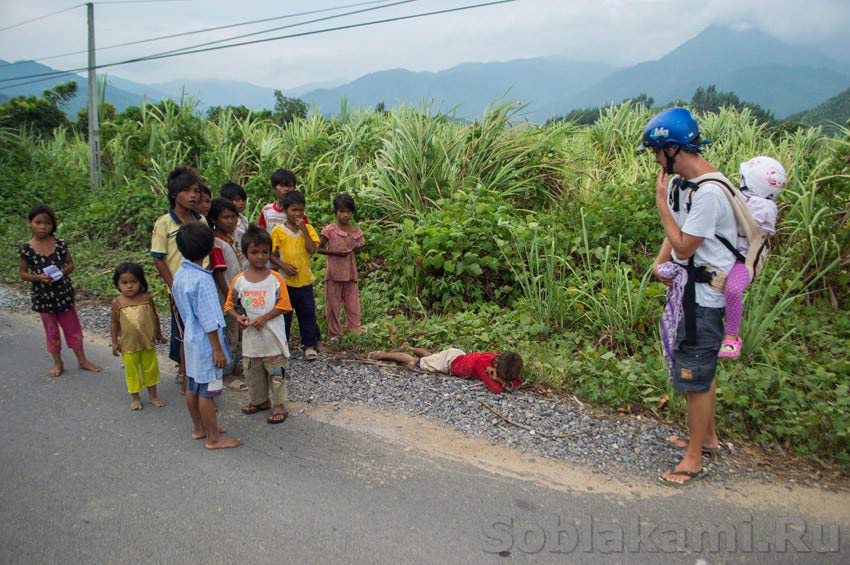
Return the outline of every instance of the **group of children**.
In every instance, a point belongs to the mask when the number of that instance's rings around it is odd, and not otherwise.
[[[287,394],[285,378],[290,353],[288,344],[293,316],[297,316],[305,360],[316,360],[321,339],[317,318],[310,257],[314,252],[328,256],[326,309],[329,339],[335,343],[343,333],[339,311],[343,309],[349,332],[361,333],[356,254],[365,244],[363,232],[351,222],[356,209],[353,197],[342,193],[332,201],[336,221],[323,229],[320,238],[306,216],[304,195],[296,190],[295,174],[280,168],[271,178],[276,200],[263,208],[255,225],[243,215],[248,199],[244,188],[232,182],[221,187],[220,198],[214,200],[193,169],[180,166],[167,176],[169,210],[154,223],[150,250],[156,270],[170,291],[171,323],[169,357],[179,364],[178,377],[194,425],[193,438],[206,438],[207,448],[235,447],[239,441],[221,435],[215,423],[215,402],[225,385],[240,390],[249,389],[250,402],[242,411],[249,414],[271,409],[270,425],[285,421]],[[32,238],[20,247],[20,277],[32,283],[32,308],[41,315],[54,365],[48,376],[59,376],[62,372],[60,326],[82,369],[101,371],[85,357],[81,327],[74,305],[74,293],[69,276],[75,267],[66,243],[53,235],[57,226],[56,214],[46,205],[34,206],[28,217]],[[147,387],[153,406],[164,406],[156,393],[160,377],[155,344],[166,342],[142,266],[126,262],[114,269],[113,282],[120,295],[111,302],[112,354],[122,356],[132,411],[143,409],[139,393]],[[235,378],[244,368],[248,386]]]
[[[327,255],[325,303],[329,341],[336,342],[343,333],[339,310],[344,310],[348,331],[361,333],[356,253],[366,244],[362,231],[352,223],[356,203],[347,193],[333,198],[335,221],[317,234],[306,215],[304,194],[296,190],[296,175],[281,168],[270,177],[276,200],[262,208],[255,225],[246,218],[247,193],[235,182],[223,185],[216,200],[190,167],[178,167],[167,176],[169,211],[154,224],[150,252],[157,271],[170,291],[171,325],[169,357],[179,364],[178,378],[193,422],[193,439],[206,438],[206,448],[238,447],[240,441],[222,435],[216,423],[215,399],[225,386],[241,390],[247,387],[235,377],[245,373],[251,402],[241,410],[247,415],[271,409],[268,424],[281,424],[287,417],[286,371],[290,356],[288,341],[294,313],[298,320],[305,361],[316,360],[321,337],[317,321],[310,256],[316,253]],[[32,308],[41,315],[54,365],[48,375],[54,377],[63,373],[59,327],[83,370],[101,371],[85,357],[81,326],[74,307],[74,293],[69,277],[75,266],[65,241],[54,237],[58,219],[49,206],[35,205],[28,217],[33,237],[20,248],[20,277],[32,283]],[[152,406],[164,406],[157,394],[159,371],[154,345],[166,342],[142,266],[125,262],[116,268],[112,280],[120,295],[111,302],[112,353],[123,358],[132,410],[142,410],[140,392],[147,387]],[[413,368],[482,380],[496,394],[519,386],[523,362],[518,353],[467,353],[453,348],[436,354],[413,348],[415,357],[403,352],[372,352],[369,358],[399,362]],[[759,157],[740,165],[742,193],[761,229],[770,236],[775,232],[776,208],[773,200],[785,184],[785,170],[774,159]],[[742,342],[738,334],[743,309],[742,294],[751,277],[740,262],[729,273],[726,285],[726,334],[718,356],[737,358]],[[739,240],[739,252],[746,241]]]

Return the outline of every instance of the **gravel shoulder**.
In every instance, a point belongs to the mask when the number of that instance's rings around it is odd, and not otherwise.
[[[295,402],[338,410],[351,406],[393,411],[418,417],[495,445],[519,450],[526,455],[538,456],[579,465],[594,473],[629,481],[631,477],[652,481],[661,472],[672,468],[679,460],[681,452],[666,443],[665,439],[672,434],[687,435],[682,428],[641,416],[623,416],[599,412],[577,401],[531,390],[505,395],[493,395],[478,381],[409,371],[396,366],[366,361],[348,353],[323,353],[317,361],[305,363],[300,351],[294,351],[290,369],[290,399]],[[802,483],[829,489],[847,487],[846,478],[823,472],[796,460],[791,470],[787,461],[772,461],[767,456],[745,446],[732,446],[705,463],[712,469],[711,481],[724,484],[726,489],[736,490],[735,481],[743,478],[782,483],[789,491]],[[77,308],[88,338],[109,336],[109,305],[101,303],[78,303]],[[0,284],[0,306],[8,311],[29,312],[29,296],[11,287]],[[168,335],[168,313],[160,312],[164,335]],[[509,424],[500,416],[530,429]],[[174,370],[171,365],[162,365],[166,371]],[[163,356],[167,351],[160,345]]]

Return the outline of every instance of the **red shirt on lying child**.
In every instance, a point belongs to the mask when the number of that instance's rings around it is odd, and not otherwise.
[[[498,394],[502,393],[504,388],[502,384],[492,379],[488,373],[487,368],[493,366],[493,361],[499,353],[476,352],[458,356],[451,364],[450,374],[462,378],[471,378],[483,381],[487,388],[493,393]],[[513,387],[519,387],[522,383],[521,379],[515,378],[512,382]]]

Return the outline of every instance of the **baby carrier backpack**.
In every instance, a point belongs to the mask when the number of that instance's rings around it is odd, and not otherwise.
[[[768,239],[763,234],[739,192],[726,177],[719,173],[703,176],[698,182],[686,181],[680,177],[674,180],[674,188],[672,192],[674,212],[679,210],[679,189],[688,190],[686,209],[690,211],[693,194],[706,182],[715,182],[724,188],[723,192],[731,206],[736,220],[739,234],[747,239],[749,248],[746,256],[742,255],[734,244],[719,234],[714,236],[735,256],[736,260],[744,263],[750,274],[751,281],[763,270],[769,251]],[[694,256],[690,256],[686,268],[688,276],[683,295],[683,304],[686,330],[685,343],[693,346],[696,342],[696,283],[706,284],[720,292],[724,292],[727,272],[712,265],[705,264],[695,265]]]
[[[746,256],[740,253],[735,244],[717,233],[714,237],[719,241],[735,256],[736,260],[744,263],[750,275],[751,282],[763,271],[769,254],[769,240],[759,227],[746,203],[740,193],[725,176],[719,173],[710,175],[706,175],[697,182],[683,181],[683,187],[690,189],[686,206],[689,212],[693,195],[704,183],[711,182],[717,183],[724,188],[723,192],[731,206],[737,223],[739,235],[747,239],[749,246]],[[697,268],[705,272],[697,277],[697,282],[707,282],[714,290],[724,291],[727,272],[710,265],[701,265]],[[699,280],[710,277],[710,281]]]

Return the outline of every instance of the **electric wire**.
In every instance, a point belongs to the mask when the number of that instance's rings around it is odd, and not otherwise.
[[[420,1],[422,0],[399,0],[399,1],[345,13],[295,23],[230,37],[185,47],[162,52],[150,56],[152,57],[181,52],[246,38],[300,26],[367,12]]]
[[[419,1],[421,0],[402,0],[400,1],[344,13],[306,21],[236,36],[225,39],[193,45],[182,48],[156,53],[148,57],[153,57],[180,52],[191,49],[195,49],[209,45],[267,33],[293,27],[324,21],[398,5]],[[5,78],[6,79],[0,79],[0,83],[39,77],[41,76],[48,77],[52,76],[56,77],[79,72],[73,69],[65,71],[52,71],[44,73]],[[315,11],[312,13],[323,11],[342,9],[342,7],[336,7],[338,8]],[[170,37],[180,37],[185,34],[175,34]],[[371,1],[362,4],[374,4],[379,2]],[[29,83],[22,83],[14,86],[22,86]],[[217,29],[222,29],[230,26],[221,26]],[[84,66],[83,71],[89,68]],[[279,19],[279,17],[266,19]],[[88,51],[83,51],[80,53],[85,53]],[[0,64],[0,68],[5,67]],[[381,2],[386,0],[378,0]]]
[[[104,1],[93,2],[95,5],[114,4],[123,4],[146,3],[173,2],[178,2],[189,1],[191,0],[108,0]]]
[[[287,35],[261,39],[226,45],[222,45],[187,51],[142,57],[98,65],[94,69],[107,68],[129,64],[169,58],[185,55],[214,51],[236,47],[309,36],[332,32],[371,26],[457,12],[503,4],[512,3],[519,0],[496,0],[494,1],[464,6],[389,18],[297,33]],[[0,90],[41,82],[59,76],[72,74],[88,70],[88,66],[74,69],[13,78],[0,79],[0,83],[31,78],[37,78],[37,80],[1,87]]]
[[[24,21],[8,26],[0,28],[0,32],[6,31],[14,28],[18,27],[56,15],[84,6],[86,4],[78,4],[73,6],[47,14],[40,16]]]
[[[95,48],[96,53],[112,49],[170,39],[238,27],[251,25],[295,17],[315,14],[380,3],[386,0],[373,0],[366,2],[362,2],[321,9],[288,14],[272,17],[201,29],[132,41]],[[32,57],[31,61],[44,61],[87,53],[86,49],[43,57]],[[0,68],[25,63],[29,61],[1,64]]]

